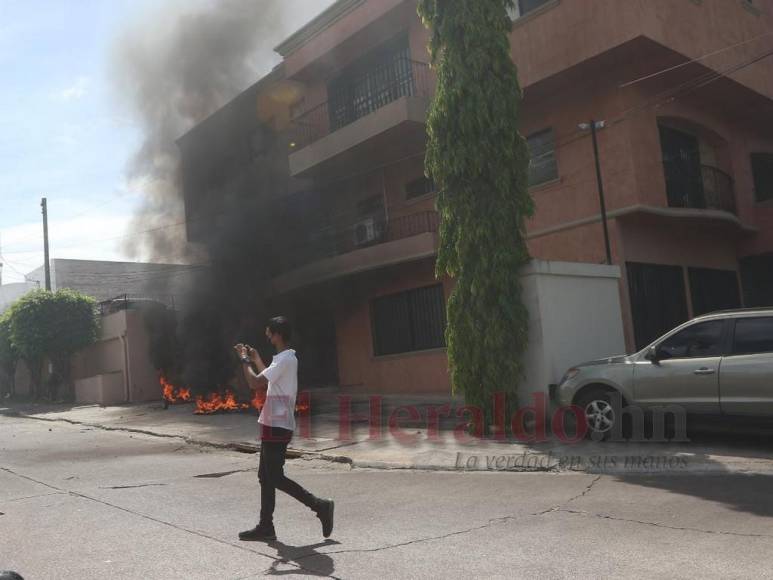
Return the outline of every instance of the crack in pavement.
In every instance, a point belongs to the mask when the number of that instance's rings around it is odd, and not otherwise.
[[[512,515],[489,519],[487,523],[477,526],[440,535],[427,537],[389,545],[373,548],[367,548],[343,550],[336,550],[321,552],[323,554],[364,553],[382,551],[430,541],[438,540],[482,530],[507,521],[513,521],[525,518],[531,516],[540,515],[559,510],[561,506],[566,505],[586,495],[599,480],[602,476],[598,475],[587,485],[583,491],[558,505],[542,512],[534,513],[526,513],[519,515]],[[317,554],[308,554],[294,558],[297,561]]]
[[[143,484],[127,485],[113,486],[99,487],[99,489],[128,489],[148,487],[155,486],[167,486],[167,483],[147,483]]]
[[[602,477],[602,475],[597,475],[585,488],[582,492],[570,498],[566,501],[545,510],[530,514],[533,516],[541,516],[546,514],[563,510],[565,506],[587,495]]]
[[[128,427],[109,426],[66,418],[55,418],[41,417],[21,414],[19,418],[49,422],[62,422],[74,425],[91,427],[98,430],[122,432],[134,433],[146,435],[154,437],[176,439],[180,439],[188,444],[214,448],[235,450],[239,451],[239,444],[231,443],[217,443],[196,439],[182,435],[155,432],[143,429]]]
[[[746,533],[715,530],[710,530],[686,526],[674,526],[658,522],[653,522],[620,517],[607,514],[591,513],[586,511],[561,508],[554,511],[576,515],[629,523],[661,528],[669,529],[677,531],[688,531],[706,534],[756,538],[773,538],[773,534],[764,534]]]
[[[275,561],[280,561],[283,559],[276,556],[255,550],[239,544],[230,542],[205,533],[194,530],[139,512],[117,505],[107,501],[74,491],[60,488],[53,485],[26,475],[17,472],[9,468],[0,466],[0,470],[15,476],[44,486],[64,494],[101,504],[162,525],[190,534],[219,543],[220,544],[265,557]],[[322,575],[319,571],[291,562],[289,563],[301,570],[313,573],[316,575]],[[335,576],[324,575],[325,577],[336,578]],[[56,494],[46,494],[49,495],[58,495]]]
[[[239,442],[219,443],[176,434],[161,433],[148,430],[129,427],[121,427],[104,425],[65,418],[51,418],[20,414],[18,418],[49,422],[62,422],[79,426],[87,426],[99,430],[119,432],[135,433],[155,437],[181,440],[188,445],[194,445],[207,448],[222,449],[252,454],[260,452],[260,444]],[[314,451],[292,448],[288,448],[286,453],[288,459],[300,458],[304,455],[311,455],[327,461],[347,463],[351,463],[351,458],[340,456],[330,456]],[[173,452],[178,451],[184,447],[178,447]]]
[[[528,517],[547,513],[559,510],[561,506],[566,505],[586,495],[599,480],[602,476],[598,475],[588,484],[582,492],[572,497],[558,505],[538,513],[526,513],[518,515],[509,515],[490,519],[484,524],[435,536],[431,536],[373,548],[367,548],[340,550],[335,550],[311,553],[297,556],[293,561],[298,561],[321,554],[328,555],[333,554],[356,553],[369,553],[389,550],[415,544],[444,539],[458,535],[462,535],[481,530],[509,521],[514,521]]]
[[[532,514],[534,516],[540,516],[559,512],[596,518],[637,524],[641,525],[664,528],[679,531],[690,531],[699,533],[721,535],[756,538],[773,538],[772,534],[760,534],[710,530],[686,526],[674,526],[657,522],[653,522],[620,517],[607,514],[591,513],[584,510],[575,510],[564,507],[569,504],[587,495],[593,488],[597,482],[601,479],[602,475],[597,475],[581,493],[558,505],[546,510]]]
[[[63,492],[52,492],[46,493],[38,494],[27,496],[6,500],[0,503],[8,503],[26,500],[29,499],[33,499],[41,497],[45,497],[55,495],[61,495]]]
[[[501,523],[505,521],[518,519],[531,514],[524,514],[522,515],[506,516],[490,519],[487,523],[477,526],[440,535],[427,537],[373,548],[365,548],[341,550],[336,550],[306,554],[299,556],[293,559],[297,561],[320,554],[326,555],[350,553],[369,553],[383,551],[426,542],[443,539],[485,529],[497,523]]]
[[[317,452],[321,453],[323,452],[335,450],[340,448],[353,446],[361,443],[365,441],[351,441],[328,447],[318,449]]]

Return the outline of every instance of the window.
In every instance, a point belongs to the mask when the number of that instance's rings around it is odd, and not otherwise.
[[[757,5],[758,3],[753,0],[741,0],[741,4],[748,10],[752,13],[759,16],[761,12]]]
[[[446,323],[444,294],[442,285],[438,284],[377,298],[372,301],[371,315],[374,353],[377,356],[439,348],[445,346],[444,336]]]
[[[552,0],[514,0],[512,8],[508,8],[508,13],[513,21],[537,9],[551,1]]]
[[[377,215],[383,212],[384,205],[383,202],[383,196],[380,194],[376,194],[360,200],[356,204],[358,217],[365,217],[373,215]]]
[[[406,200],[410,200],[430,194],[435,191],[435,185],[433,181],[426,177],[422,177],[406,184],[405,186]]]
[[[529,177],[529,186],[535,186],[558,178],[558,170],[556,162],[555,152],[554,133],[552,129],[547,129],[530,135],[527,139],[530,154]]]
[[[328,84],[328,113],[331,130],[336,130],[357,120],[401,97],[414,95],[416,91],[407,37],[403,36],[389,43],[362,58]]]
[[[755,194],[756,201],[768,201],[773,200],[773,153],[751,153],[751,160],[754,180]]]
[[[662,158],[665,176],[668,204],[672,207],[696,208],[701,209],[706,207],[699,140],[696,136],[667,126],[659,125]]]
[[[660,344],[658,350],[658,355],[661,359],[684,358],[695,358],[719,356],[722,354],[722,332],[725,324],[722,319],[695,324],[671,336]]]
[[[290,105],[290,116],[294,119],[306,112],[306,101],[305,97],[301,97],[298,101]]]
[[[764,317],[760,318],[741,318],[736,320],[733,353],[739,355],[744,354],[773,353],[773,317]]]

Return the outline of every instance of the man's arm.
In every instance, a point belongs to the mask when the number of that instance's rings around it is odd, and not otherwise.
[[[266,366],[256,350],[248,346],[239,344],[234,347],[242,362],[245,378],[250,388],[257,390],[266,390],[269,381],[265,377],[258,374],[265,370]],[[258,369],[258,373],[252,370],[251,365],[244,361],[247,359]]]
[[[244,375],[247,382],[250,388],[260,391],[261,390],[265,391],[267,389],[268,383],[267,379],[263,376],[258,374],[253,371],[250,364],[243,363],[244,371]]]

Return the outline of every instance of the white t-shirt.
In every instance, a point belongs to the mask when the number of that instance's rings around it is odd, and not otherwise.
[[[292,430],[295,430],[295,422],[294,413],[298,387],[297,374],[298,362],[293,349],[287,349],[274,356],[270,365],[259,374],[268,380],[266,401],[261,411],[258,422],[264,425]]]

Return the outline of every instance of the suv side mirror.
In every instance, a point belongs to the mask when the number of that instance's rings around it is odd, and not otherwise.
[[[653,346],[648,349],[645,355],[645,358],[650,361],[656,364],[659,360],[658,351],[657,353],[657,348]]]

